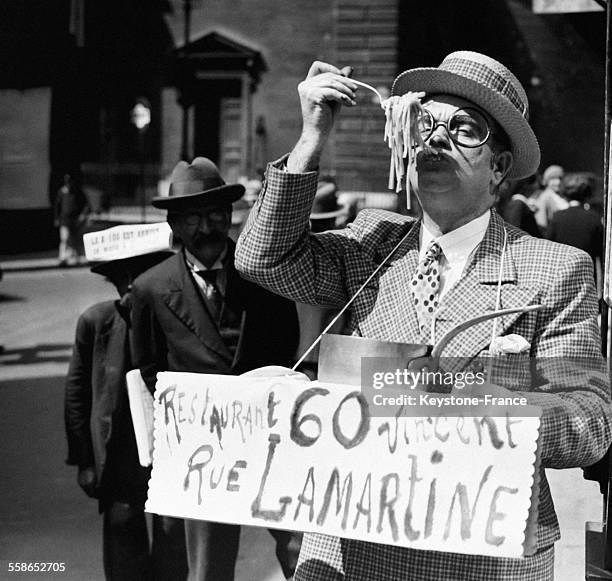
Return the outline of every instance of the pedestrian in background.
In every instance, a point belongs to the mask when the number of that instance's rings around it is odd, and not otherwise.
[[[345,215],[347,209],[338,202],[338,189],[334,178],[330,176],[322,176],[318,183],[317,189],[310,214],[310,224],[312,232],[322,232],[335,229],[339,225],[338,222],[346,222],[342,219]]]
[[[503,218],[510,223],[531,235],[537,237],[543,237],[535,218],[534,211],[529,202],[530,198],[538,189],[539,184],[537,173],[514,184],[508,182],[504,192],[505,196],[511,196],[500,205],[499,210]]]
[[[59,260],[61,266],[77,264],[81,254],[82,240],[82,229],[90,211],[90,205],[86,196],[82,189],[75,181],[70,174],[64,174],[63,183],[58,192],[54,206],[55,226],[59,228]]]
[[[215,165],[206,158],[198,157],[191,164],[181,161],[173,170],[170,180],[169,195],[155,198],[152,205],[168,211],[168,220],[176,241],[182,245],[180,252],[135,280],[133,296],[134,354],[135,362],[150,390],[154,391],[157,372],[168,371],[236,375],[267,365],[291,366],[298,339],[297,318],[294,303],[239,277],[234,266],[235,243],[229,238],[233,203],[243,195],[244,187],[239,184],[226,184]],[[197,520],[162,517],[166,535],[186,541],[189,581],[233,581],[241,526]],[[276,541],[276,554],[285,576],[289,579],[294,573],[302,535],[270,529]],[[166,568],[168,581],[181,581],[185,577],[178,554],[159,566]]]
[[[553,241],[579,248],[590,254],[593,263],[599,290],[601,287],[601,260],[603,252],[603,243],[604,239],[603,226],[601,219],[597,212],[585,208],[585,203],[591,199],[593,192],[592,184],[587,176],[578,174],[570,174],[565,177],[563,191],[570,207],[554,214],[548,228],[548,237]]]
[[[78,466],[77,482],[87,495],[99,500],[99,509],[103,515],[103,557],[105,576],[108,581],[145,581],[150,579],[151,570],[148,537],[144,511],[150,469],[140,466],[129,406],[125,375],[132,367],[129,344],[130,320],[130,290],[132,280],[138,275],[169,256],[172,252],[154,252],[101,263],[91,267],[92,272],[101,275],[114,284],[120,296],[120,300],[100,302],[92,306],[79,317],[76,330],[76,337],[65,387],[65,424],[68,443],[68,464]]]
[[[534,193],[530,199],[530,203],[535,210],[535,219],[541,232],[545,235],[552,216],[558,211],[568,208],[568,203],[562,195],[564,170],[560,165],[551,165],[545,169],[542,175],[542,185],[543,189]]]

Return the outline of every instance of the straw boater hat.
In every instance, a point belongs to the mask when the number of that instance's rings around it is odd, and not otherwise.
[[[229,205],[240,198],[244,193],[244,187],[239,184],[226,184],[221,176],[217,167],[211,160],[203,157],[196,157],[191,164],[181,160],[175,167],[170,177],[170,184],[168,195],[153,198],[152,203],[155,207],[165,209],[176,209],[188,205]]]
[[[392,89],[392,95],[402,95],[409,91],[423,91],[430,95],[439,94],[449,94],[464,98],[476,104],[489,114],[505,131],[510,140],[514,163],[507,177],[513,179],[527,177],[536,171],[540,163],[540,149],[536,138],[528,122],[529,116],[529,108],[527,96],[523,87],[516,77],[503,65],[497,61],[480,53],[468,51],[458,51],[447,56],[438,68],[418,68],[405,71],[395,79]]]
[[[310,220],[321,220],[334,218],[340,216],[346,209],[338,203],[337,190],[336,184],[330,179],[323,179],[319,181],[310,216]]]

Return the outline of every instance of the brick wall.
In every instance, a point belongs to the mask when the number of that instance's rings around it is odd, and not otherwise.
[[[397,71],[398,0],[380,0],[374,3],[366,0],[337,0],[335,11],[335,27],[334,36],[337,62],[342,66],[349,65],[354,68],[353,77],[377,88],[381,87],[390,88]],[[340,188],[344,190],[385,191],[388,178],[389,152],[383,140],[385,117],[374,94],[366,89],[360,89],[358,95],[358,107],[343,108],[334,137],[334,164]]]
[[[313,0],[307,4],[300,0],[263,0],[256,2],[249,0],[208,0],[195,3],[192,21],[192,40],[213,30],[259,50],[269,69],[264,73],[253,97],[253,121],[263,115],[267,132],[267,159],[273,160],[288,152],[298,139],[301,128],[301,120],[297,85],[306,75],[310,65],[315,59],[334,63],[333,28],[333,3],[328,0]],[[183,37],[183,17],[180,9],[167,19],[177,43],[181,45]],[[323,169],[330,170],[331,150],[323,161]],[[179,115],[180,111],[175,108],[169,115]],[[180,121],[169,121],[176,125],[180,126]],[[167,160],[170,167],[176,160]]]
[[[268,67],[261,80],[253,99],[253,119],[264,115],[268,137],[267,152],[270,161],[289,151],[299,136],[301,124],[297,85],[305,76],[312,61],[321,60],[342,66],[347,65],[354,67],[354,77],[376,86],[390,87],[397,72],[397,36],[398,0],[334,0],[315,0],[307,5],[297,0],[270,0],[259,2],[255,11],[251,1],[237,0],[229,3],[224,0],[208,0],[193,11],[192,39],[210,30],[216,30],[240,41],[260,49]],[[383,139],[384,115],[379,105],[372,101],[372,93],[363,88],[359,96],[360,107],[344,108],[321,163],[321,172],[336,174],[341,190],[387,192],[389,154]],[[168,19],[178,43],[182,38],[182,14],[180,10]],[[168,107],[165,113],[171,116],[179,115],[177,107]],[[166,120],[169,126],[176,126],[177,120]]]

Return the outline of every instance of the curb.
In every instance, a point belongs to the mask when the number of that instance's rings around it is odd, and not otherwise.
[[[0,268],[4,274],[15,272],[26,272],[57,269],[58,270],[67,270],[79,268],[84,268],[88,266],[86,263],[82,263],[71,265],[60,266],[58,259],[25,259],[23,260],[13,260],[2,262],[0,262]]]

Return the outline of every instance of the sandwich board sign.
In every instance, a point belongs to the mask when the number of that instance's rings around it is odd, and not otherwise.
[[[154,399],[154,441],[153,464],[146,511],[170,516],[320,533],[372,542],[420,549],[517,558],[533,552],[535,545],[533,499],[537,499],[539,415],[509,417],[447,415],[433,404],[427,417],[398,413],[391,417],[377,417],[372,404],[356,386],[312,382],[290,376],[267,377],[231,376],[166,372],[159,374]]]

